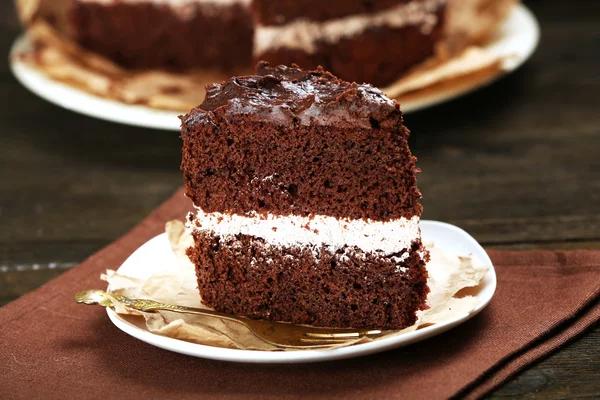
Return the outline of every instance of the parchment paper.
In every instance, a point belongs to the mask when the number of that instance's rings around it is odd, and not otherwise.
[[[430,252],[431,260],[427,266],[429,274],[428,284],[431,291],[427,299],[428,310],[418,312],[418,321],[412,326],[375,339],[401,335],[429,325],[443,322],[467,314],[473,310],[479,302],[477,298],[469,295],[461,296],[459,292],[465,288],[477,286],[490,267],[469,255],[456,256],[443,251],[430,242],[427,247]],[[203,308],[196,286],[196,280],[194,267],[185,254],[185,249],[194,243],[181,221],[172,221],[166,224],[166,229],[175,259],[173,265],[167,265],[146,280],[142,280],[121,275],[109,269],[101,278],[108,282],[111,292],[134,298],[146,298],[172,304]],[[254,350],[280,350],[257,339],[241,325],[209,317],[177,314],[170,312],[158,313],[132,313],[143,316],[148,330],[154,333],[191,342],[220,347]],[[341,347],[371,341],[370,339],[363,339],[337,346]],[[116,311],[121,314],[133,314],[117,303]]]

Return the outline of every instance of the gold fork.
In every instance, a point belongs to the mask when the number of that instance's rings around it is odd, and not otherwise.
[[[79,303],[84,303],[89,305],[96,304],[114,309],[114,302],[120,303],[131,310],[151,313],[161,311],[168,311],[187,314],[192,314],[218,318],[240,324],[246,327],[250,332],[263,341],[279,348],[293,348],[297,349],[316,348],[325,348],[358,340],[365,337],[374,338],[384,335],[390,331],[362,329],[324,328],[278,322],[250,319],[216,311],[161,303],[153,300],[145,299],[132,299],[124,296],[93,289],[81,291],[75,295],[75,300]]]

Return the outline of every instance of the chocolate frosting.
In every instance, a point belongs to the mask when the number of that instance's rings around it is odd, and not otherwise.
[[[254,114],[273,123],[283,125],[292,123],[326,125],[334,124],[340,127],[358,127],[371,128],[375,124],[398,124],[401,120],[401,112],[398,104],[388,98],[379,90],[369,85],[345,82],[325,71],[320,67],[315,70],[303,70],[294,65],[290,67],[283,66],[271,67],[265,61],[257,64],[256,75],[232,78],[224,83],[208,85],[206,99],[195,111],[200,114],[209,113],[219,114],[232,122],[241,115]]]

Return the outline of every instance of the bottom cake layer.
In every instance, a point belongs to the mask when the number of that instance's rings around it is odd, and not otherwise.
[[[332,252],[325,246],[320,247],[312,246],[285,247],[273,246],[254,236],[240,235],[221,237],[207,231],[196,230],[192,233],[195,245],[187,250],[187,254],[195,265],[200,295],[204,304],[217,310],[256,319],[263,319],[319,326],[390,329],[399,329],[412,325],[416,320],[416,311],[424,308],[428,291],[425,265],[427,253],[418,239],[406,252],[390,255],[380,255],[375,252],[365,253],[355,248],[348,247]]]

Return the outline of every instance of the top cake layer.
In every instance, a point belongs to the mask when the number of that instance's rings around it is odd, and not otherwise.
[[[259,63],[257,75],[233,78],[226,82],[208,86],[205,102],[182,118],[182,137],[184,142],[182,164],[188,196],[203,213],[235,214],[245,216],[294,216],[305,217],[324,216],[347,220],[366,219],[381,221],[419,218],[421,211],[415,175],[415,160],[407,145],[408,130],[403,126],[399,105],[371,86],[345,82],[320,69],[309,71],[281,66],[272,69],[265,63]]]
[[[270,123],[282,125],[297,123],[304,125],[330,125],[338,127],[370,128],[383,125],[395,126],[401,123],[401,114],[398,104],[388,98],[379,90],[369,85],[344,82],[320,68],[313,71],[304,70],[294,67],[280,66],[272,69],[268,63],[260,62],[257,67],[257,74],[252,76],[237,77],[221,84],[215,84],[207,86],[207,95],[202,105],[198,107],[197,117],[208,111],[216,111],[223,112],[225,117],[232,121],[252,115],[254,119],[267,119]]]
[[[425,0],[388,0],[338,1],[306,0],[302,1],[292,0],[253,0],[253,5],[256,19],[259,24],[264,25],[282,25],[299,18],[309,19],[313,21],[325,21],[330,19],[343,17],[355,14],[368,14],[387,9],[400,4],[413,3],[418,3]]]

